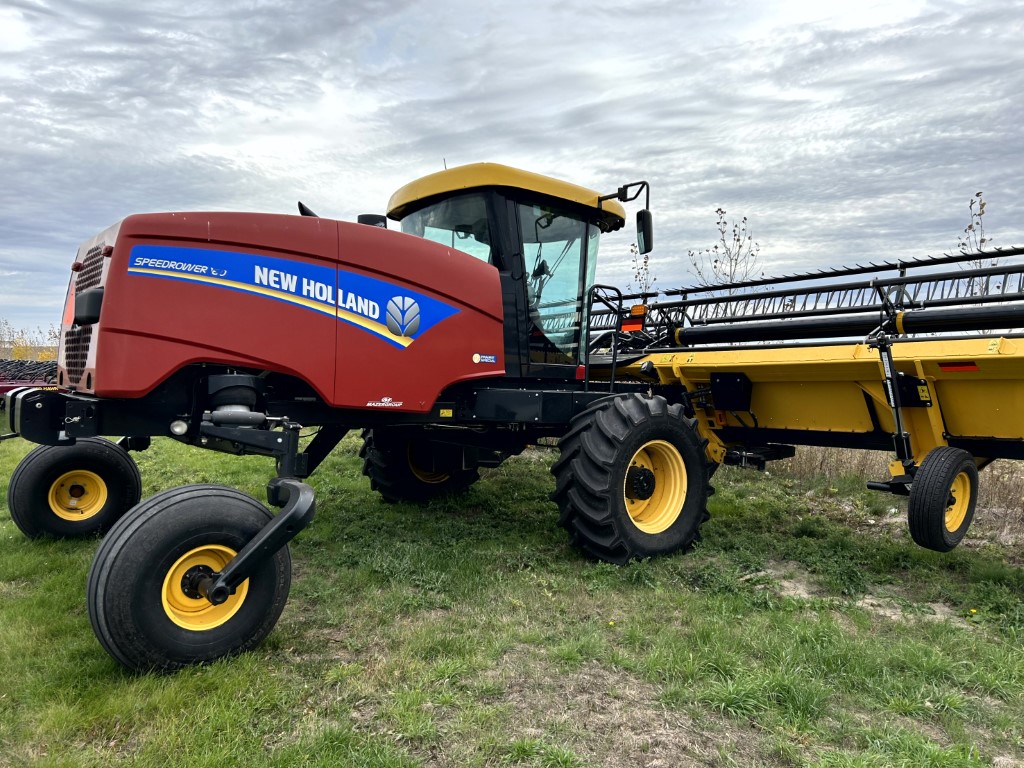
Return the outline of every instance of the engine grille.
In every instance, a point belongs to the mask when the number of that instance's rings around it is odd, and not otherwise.
[[[79,385],[86,366],[93,329],[91,326],[74,326],[66,331],[64,340],[65,366],[68,378],[67,384],[73,387]]]
[[[89,249],[83,261],[83,266],[77,275],[76,284],[76,291],[79,292],[99,285],[101,281],[104,258],[102,252],[104,245],[100,244]]]
[[[66,331],[63,339],[65,368],[67,376],[67,386],[74,387],[79,386],[87,364],[94,327],[89,326],[74,326]],[[103,254],[104,244],[101,243],[90,248],[82,261],[82,267],[75,275],[75,290],[76,294],[97,286],[102,283],[103,267],[105,258]]]

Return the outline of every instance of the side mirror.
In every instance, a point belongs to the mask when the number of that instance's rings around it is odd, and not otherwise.
[[[359,214],[357,217],[357,223],[387,229],[387,221],[386,216],[375,214]]]
[[[653,248],[653,220],[651,212],[647,208],[637,212],[637,242],[639,254],[648,254]]]

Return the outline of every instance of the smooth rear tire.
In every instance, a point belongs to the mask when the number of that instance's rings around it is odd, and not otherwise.
[[[39,446],[24,457],[11,476],[7,497],[12,520],[25,535],[31,538],[46,536],[58,538],[74,538],[103,534],[141,500],[141,477],[137,466],[126,450],[108,440],[97,438],[80,438],[71,446]]]
[[[126,668],[134,671],[171,670],[244,652],[257,646],[274,627],[286,603],[290,587],[291,563],[287,546],[263,563],[223,604],[215,606],[195,591],[195,574],[217,572],[254,537],[273,516],[256,500],[235,490],[215,485],[190,485],[159,493],[135,508],[109,532],[95,556],[87,580],[87,608],[94,631],[103,648]]]

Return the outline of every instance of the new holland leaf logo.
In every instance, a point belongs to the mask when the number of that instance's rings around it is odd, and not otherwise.
[[[389,330],[396,335],[406,337],[412,337],[419,329],[421,316],[419,304],[411,297],[397,296],[389,301],[386,308],[386,323]]]

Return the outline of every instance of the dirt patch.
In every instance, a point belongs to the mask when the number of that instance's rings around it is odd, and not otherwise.
[[[577,670],[564,670],[534,657],[524,648],[507,653],[498,667],[490,673],[492,681],[505,689],[501,697],[510,709],[508,740],[531,739],[570,750],[590,765],[629,768],[672,768],[721,764],[723,759],[742,765],[762,763],[766,760],[761,735],[750,727],[718,717],[702,717],[699,721],[659,703],[659,689],[621,670],[605,668],[591,661]]]
[[[11,597],[19,594],[23,594],[29,583],[26,581],[11,581],[7,582],[0,582],[0,597]]]
[[[811,599],[819,595],[811,583],[811,576],[796,562],[782,562],[780,563],[769,563],[765,570],[751,575],[757,577],[763,577],[770,580],[774,591],[781,596],[802,599]]]
[[[976,540],[991,542],[1012,552],[1018,550],[1024,542],[1024,510],[993,507],[979,507],[972,522],[967,541]]]
[[[955,621],[961,617],[954,609],[943,603],[917,603],[894,596],[880,596],[867,594],[853,605],[879,617],[893,621]],[[812,578],[798,563],[792,562],[768,563],[764,570],[745,577],[766,582],[764,586],[781,596],[799,599],[812,599],[822,597],[822,592],[813,585]]]
[[[951,607],[942,603],[911,604],[892,598],[867,595],[854,604],[859,608],[879,617],[894,621],[938,621],[957,620],[958,616]]]

